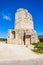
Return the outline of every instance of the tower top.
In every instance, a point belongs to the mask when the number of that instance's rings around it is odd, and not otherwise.
[[[23,8],[19,8],[18,10],[17,8],[17,12],[23,11],[28,12],[28,10]]]

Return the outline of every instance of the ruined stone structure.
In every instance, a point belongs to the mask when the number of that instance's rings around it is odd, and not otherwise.
[[[19,8],[15,14],[15,25],[13,30],[9,30],[8,33],[8,37],[7,41],[8,43],[12,43],[13,44],[14,43],[15,44],[28,45],[34,42],[38,42],[38,38],[35,30],[34,29],[33,21],[32,16],[28,11],[28,10],[21,8]]]

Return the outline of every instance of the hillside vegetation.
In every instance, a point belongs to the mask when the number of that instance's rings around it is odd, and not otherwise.
[[[39,35],[38,37],[40,42],[43,42],[43,35]]]
[[[7,41],[7,38],[0,38],[0,41]]]
[[[38,38],[39,38],[39,42],[37,43],[36,43],[31,44],[35,46],[34,47],[33,51],[37,53],[43,53],[43,35],[39,35]]]

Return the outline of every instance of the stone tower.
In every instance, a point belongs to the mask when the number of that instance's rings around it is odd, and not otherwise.
[[[35,43],[38,42],[38,38],[35,30],[34,29],[33,21],[32,16],[28,11],[28,10],[21,8],[19,8],[15,14],[15,25],[13,30],[9,30],[8,35],[8,43],[20,44],[24,45],[28,45],[35,42]]]
[[[31,29],[34,29],[32,17],[30,13],[28,13],[28,10],[24,9],[20,9],[22,8],[18,9],[15,15],[15,28],[13,29],[17,29],[22,30],[20,29],[24,30],[29,29],[27,30]]]

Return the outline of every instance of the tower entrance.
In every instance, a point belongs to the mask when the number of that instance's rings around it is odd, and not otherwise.
[[[31,35],[26,35],[26,34],[25,32],[23,37],[24,45],[30,45],[31,43]]]

